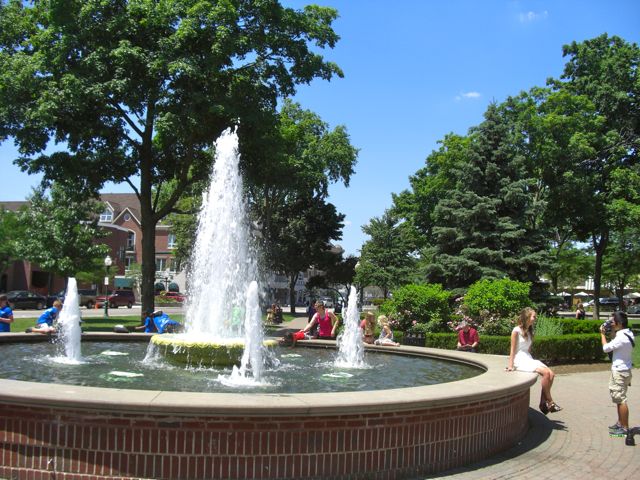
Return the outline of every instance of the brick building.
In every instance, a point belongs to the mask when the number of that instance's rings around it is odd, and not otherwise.
[[[142,237],[139,202],[134,193],[109,193],[100,195],[105,208],[100,215],[99,226],[109,233],[99,241],[108,245],[113,262],[109,272],[116,277],[111,287],[122,288],[132,287],[132,281],[124,275],[134,263],[142,263]],[[15,261],[0,275],[0,291],[21,290],[30,290],[43,294],[48,294],[50,280],[51,282],[51,292],[57,292],[64,288],[65,279],[57,277],[51,278],[49,273],[42,270],[39,266],[26,261]],[[171,233],[169,225],[160,223],[156,228],[155,246],[156,250],[156,267],[159,282],[176,281],[181,290],[185,289],[176,270],[180,267],[176,264],[172,253],[175,243],[175,236]],[[6,210],[17,211],[28,203],[26,201],[1,202],[0,207]]]

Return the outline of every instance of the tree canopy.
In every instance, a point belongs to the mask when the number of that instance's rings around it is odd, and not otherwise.
[[[107,182],[128,183],[140,200],[143,239],[142,298],[144,308],[152,306],[155,269],[154,233],[156,224],[174,209],[177,201],[194,181],[207,177],[212,157],[210,147],[222,131],[231,124],[240,123],[241,149],[247,172],[264,167],[257,152],[265,130],[272,128],[277,99],[293,94],[297,84],[343,75],[340,68],[317,53],[325,47],[333,48],[339,38],[331,26],[338,13],[333,9],[310,5],[301,10],[283,7],[277,0],[237,0],[225,2],[210,0],[135,0],[112,2],[93,0],[74,2],[54,0],[30,3],[14,0],[0,4],[0,139],[13,138],[21,155],[16,161],[27,173],[43,172],[46,181],[53,181],[79,195],[93,195]],[[168,182],[170,194],[162,194]]]
[[[19,213],[19,220],[23,230],[18,243],[18,251],[21,257],[38,264],[42,268],[63,277],[75,276],[80,272],[90,272],[101,271],[103,259],[108,250],[107,246],[98,242],[105,234],[97,225],[102,206],[99,202],[91,200],[78,202],[73,199],[73,195],[68,194],[66,189],[54,184],[49,192],[41,188],[35,190],[29,199],[29,206]]]

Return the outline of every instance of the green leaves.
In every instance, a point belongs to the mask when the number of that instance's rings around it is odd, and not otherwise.
[[[76,201],[64,188],[54,185],[50,191],[51,199],[47,198],[45,189],[35,190],[31,197],[29,207],[20,213],[19,220],[24,230],[18,246],[18,252],[21,257],[39,265],[43,269],[65,277],[73,276],[82,271],[94,271],[102,268],[102,259],[109,249],[104,245],[95,242],[106,234],[97,227],[97,219],[103,205],[96,201]]]

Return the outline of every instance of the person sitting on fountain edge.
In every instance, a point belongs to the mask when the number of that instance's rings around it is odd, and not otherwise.
[[[54,323],[57,319],[58,315],[62,308],[62,304],[60,300],[55,300],[52,307],[44,311],[42,315],[38,319],[35,327],[30,327],[26,329],[26,334],[31,332],[36,333],[47,334],[51,334],[56,332],[56,328],[54,327]]]
[[[144,330],[144,333],[157,333],[161,334],[166,333],[174,333],[182,330],[182,325],[178,322],[172,319],[166,314],[161,311],[155,311],[149,309],[143,314],[145,318],[143,324],[133,328],[136,330]]]
[[[390,327],[388,318],[384,315],[380,315],[377,320],[381,328],[379,338],[375,340],[374,344],[384,346],[400,346],[400,344],[394,341],[394,337],[393,332]]]
[[[465,351],[476,352],[479,343],[479,339],[477,330],[469,325],[464,319],[457,327],[458,333],[458,340],[456,349],[460,351]]]
[[[317,339],[335,340],[337,329],[339,324],[338,320],[334,313],[326,310],[323,301],[317,301],[315,305],[316,312],[313,316],[311,320],[304,329],[303,332],[307,333],[313,329],[316,324],[319,326]]]

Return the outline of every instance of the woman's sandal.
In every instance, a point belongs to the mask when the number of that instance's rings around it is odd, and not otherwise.
[[[553,402],[549,402],[546,406],[547,406],[549,412],[554,413],[554,412],[558,412],[562,410],[562,407],[561,407]]]
[[[549,409],[546,402],[541,402],[539,406],[540,411],[545,415],[546,415],[549,413]]]

